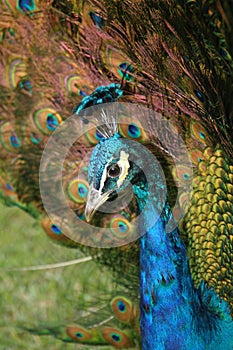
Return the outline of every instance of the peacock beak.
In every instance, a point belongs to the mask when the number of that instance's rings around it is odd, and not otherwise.
[[[99,207],[105,203],[108,199],[112,191],[109,191],[103,194],[100,193],[100,191],[95,189],[92,183],[89,188],[86,205],[85,210],[85,215],[87,222],[89,222]]]

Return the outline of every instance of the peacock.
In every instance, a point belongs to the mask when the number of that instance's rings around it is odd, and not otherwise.
[[[0,56],[1,75],[0,134],[1,156],[0,177],[0,197],[5,205],[18,207],[40,222],[50,240],[85,256],[109,274],[115,290],[110,292],[108,280],[104,293],[88,303],[77,303],[82,315],[51,323],[21,327],[34,334],[49,335],[67,343],[86,344],[87,348],[110,345],[117,348],[172,349],[178,348],[203,349],[208,348],[231,349],[233,291],[232,262],[233,241],[232,230],[233,167],[232,160],[232,110],[231,106],[232,86],[232,7],[232,1],[193,0],[113,1],[98,0],[30,1],[2,0],[0,4],[1,51]],[[148,183],[142,171],[133,178],[133,173],[125,170],[133,184],[131,190],[114,192],[112,200],[98,204],[98,212],[87,213],[92,191],[91,182],[106,176],[107,172],[96,174],[99,164],[110,161],[112,154],[123,147],[124,151],[119,155],[124,164],[128,164],[127,154],[133,156],[135,148],[139,154],[144,147],[159,160],[147,161],[150,168]],[[73,128],[68,128],[70,138],[64,139],[68,145],[63,164],[57,164],[57,156],[64,146],[59,137],[69,123],[71,114]],[[138,186],[141,180],[152,203],[149,207],[143,202]],[[64,214],[64,203],[59,207],[59,193],[64,193],[69,208],[70,222]],[[153,195],[145,186],[156,179],[160,191]],[[94,229],[94,235],[85,236],[88,216]],[[113,174],[121,169],[114,165],[110,185],[117,181]],[[137,221],[137,215],[142,209],[145,205],[145,216]],[[159,234],[164,244],[159,247],[154,232]],[[154,200],[166,192],[166,197],[154,205]],[[179,311],[183,317],[168,318],[167,313],[174,315]],[[179,298],[183,282],[185,287],[182,303]],[[167,181],[156,175],[158,167]],[[53,141],[58,142],[58,148],[49,148]],[[172,251],[167,260],[163,248],[167,254],[168,248]],[[195,310],[191,326],[190,310]],[[116,211],[115,200],[119,201],[120,209]],[[103,127],[97,125],[101,115]],[[123,109],[120,114],[112,105]],[[161,322],[154,322],[159,315]],[[62,184],[59,177],[62,168]],[[146,223],[144,230],[138,229]],[[130,197],[128,205],[123,204]]]
[[[139,232],[144,234],[140,241],[140,322],[142,342],[142,349],[217,349],[232,349],[233,343],[233,322],[227,304],[220,299],[214,291],[206,288],[205,283],[201,283],[198,290],[194,289],[184,243],[180,240],[177,227],[167,235],[166,226],[171,215],[171,210],[167,199],[163,196],[165,185],[160,173],[160,169],[157,162],[152,160],[142,148],[133,142],[127,142],[116,130],[116,125],[108,123],[104,133],[105,137],[98,144],[91,155],[88,174],[88,179],[90,186],[85,213],[88,222],[100,206],[107,201],[111,201],[116,195],[120,196],[130,186],[136,198],[138,210],[142,211],[138,224]],[[122,110],[118,108],[118,114]]]

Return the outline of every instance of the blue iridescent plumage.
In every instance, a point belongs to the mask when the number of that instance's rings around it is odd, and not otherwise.
[[[99,86],[92,94],[85,97],[82,100],[73,110],[73,113],[78,114],[84,109],[94,105],[113,102],[120,98],[123,94],[120,84],[116,84],[114,83],[107,86]]]
[[[18,7],[19,11],[23,12],[27,13],[25,12],[30,12],[35,10],[36,8],[35,2],[32,0],[18,0],[17,5],[17,9]]]
[[[90,10],[89,15],[93,22],[97,27],[97,28],[102,29],[104,29],[106,25],[106,23],[104,19],[96,13],[91,11]]]

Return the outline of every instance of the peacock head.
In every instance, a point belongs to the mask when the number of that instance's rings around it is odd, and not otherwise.
[[[137,156],[137,147],[132,147],[132,143],[136,144],[136,142],[123,138],[117,133],[110,137],[102,140],[95,146],[91,156],[88,171],[88,181],[90,186],[86,205],[85,214],[87,221],[89,221],[99,207],[100,208],[107,200],[109,202],[118,197],[120,199],[130,197],[130,191],[135,194],[136,187],[143,187],[145,191],[147,188],[145,176],[139,164],[133,161]]]

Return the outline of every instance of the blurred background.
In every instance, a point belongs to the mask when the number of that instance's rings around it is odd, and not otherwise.
[[[77,349],[79,345],[71,343],[65,343],[51,336],[42,336],[26,331],[23,327],[40,329],[42,325],[57,326],[61,323],[70,323],[82,316],[83,310],[93,299],[97,300],[97,283],[98,285],[98,293],[106,289],[106,282],[111,292],[111,285],[109,281],[107,271],[100,271],[92,261],[85,262],[77,265],[51,268],[54,264],[81,258],[82,254],[75,249],[71,249],[57,245],[50,241],[43,231],[39,223],[16,207],[9,208],[0,204],[0,233],[1,237],[0,270],[0,312],[1,316],[0,333],[0,350],[48,349],[52,350],[69,349]],[[43,270],[29,271],[22,268],[31,268],[32,266]],[[50,265],[50,268],[42,267],[46,264]],[[81,349],[90,349],[87,345]]]

